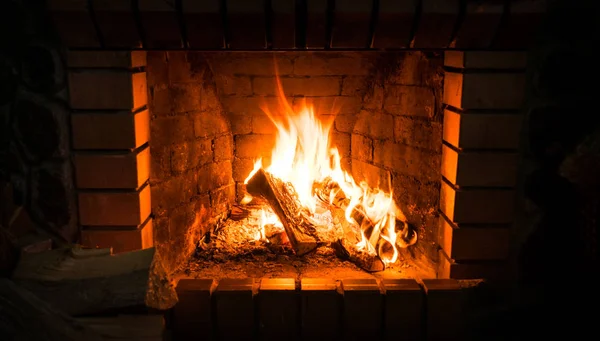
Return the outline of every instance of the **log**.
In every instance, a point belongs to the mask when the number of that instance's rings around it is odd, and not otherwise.
[[[336,229],[342,232],[342,236],[337,242],[332,245],[338,257],[353,262],[362,269],[369,272],[376,272],[385,270],[385,265],[378,255],[359,249],[356,245],[362,240],[361,229],[366,225],[371,224],[369,220],[364,213],[357,208],[353,209],[351,216],[356,223],[349,222],[345,216],[346,207],[348,207],[349,201],[338,186],[331,182],[315,184],[313,191],[320,200],[320,204],[330,211]],[[331,191],[336,191],[332,200],[330,200],[330,195]]]
[[[46,302],[40,299],[26,289],[7,279],[0,279],[0,339],[5,340],[38,341],[79,341],[83,340],[96,341],[106,340],[95,332]]]
[[[60,306],[65,313],[74,316],[93,314],[127,308],[142,307],[163,310],[171,308],[177,301],[174,289],[167,277],[160,258],[153,247],[148,249],[112,255],[109,249],[59,249],[31,254],[23,254],[13,273],[12,278],[16,283],[28,289],[42,299],[53,305]]]
[[[310,217],[310,213],[302,207],[297,198],[296,192],[291,184],[286,183],[270,174],[262,169],[259,169],[247,183],[246,188],[249,193],[254,196],[260,197],[266,200],[283,225],[293,250],[298,255],[302,255],[312,251],[319,245],[319,241],[315,234],[315,226]]]

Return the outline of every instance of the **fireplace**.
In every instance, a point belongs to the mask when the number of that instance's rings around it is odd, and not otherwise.
[[[423,335],[421,316],[425,316],[428,336],[452,323],[436,313],[444,306],[463,300],[462,292],[475,280],[502,281],[514,277],[513,255],[521,246],[524,203],[522,180],[529,166],[523,155],[529,152],[523,142],[532,134],[527,103],[531,90],[531,51],[534,34],[545,10],[545,1],[231,1],[135,1],[47,1],[60,45],[33,44],[23,56],[23,78],[29,90],[10,107],[20,117],[8,123],[15,132],[9,150],[14,169],[7,170],[19,205],[25,206],[33,221],[64,242],[75,242],[92,249],[111,248],[114,255],[154,248],[177,288],[181,303],[175,308],[173,324],[184,331],[192,315],[221,336],[238,327],[248,333],[264,333],[264,325],[282,322],[266,308],[287,299],[289,319],[302,321],[303,335],[322,334],[328,325],[335,335],[378,331],[385,337],[398,319],[416,320],[403,326],[416,339]],[[65,78],[65,82],[47,88],[33,76],[39,59],[52,65],[51,80]],[[34,121],[33,112],[53,129],[38,128],[42,143],[27,138],[26,127]],[[409,308],[399,308],[394,299],[408,300]],[[303,294],[300,305],[288,292]],[[265,297],[260,305],[253,301],[258,292]],[[366,328],[351,327],[363,320]]]
[[[447,277],[454,271],[457,278],[478,277],[508,254],[509,227],[513,214],[518,139],[521,123],[518,111],[523,99],[525,56],[520,52],[431,52],[415,51],[393,52],[220,52],[184,51],[112,52],[72,51],[67,54],[70,65],[71,103],[80,109],[111,106],[131,107],[130,112],[107,116],[85,110],[73,116],[74,167],[77,187],[83,190],[78,199],[84,245],[115,248],[119,252],[156,244],[174,272],[218,226],[225,224],[233,209],[247,211],[240,204],[246,194],[244,180],[249,176],[257,159],[262,158],[267,168],[278,136],[277,125],[287,104],[296,115],[304,108],[312,108],[316,122],[331,124],[326,135],[337,149],[341,168],[358,182],[363,181],[372,189],[379,188],[397,205],[406,229],[397,231],[405,234],[405,246],[398,249],[402,272],[426,278]],[[118,156],[94,151],[114,148],[115,139],[106,139],[119,133],[132,151]],[[109,104],[98,94],[115,90],[122,93]],[[135,192],[98,191],[131,188]],[[469,261],[464,267],[456,258]],[[109,63],[120,62],[121,69]],[[278,95],[278,80],[283,94]]]

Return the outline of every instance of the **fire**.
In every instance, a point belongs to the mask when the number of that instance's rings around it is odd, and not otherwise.
[[[361,225],[361,239],[356,245],[357,249],[372,254],[378,254],[385,264],[394,263],[398,257],[398,247],[404,247],[416,243],[416,234],[409,238],[406,225],[397,226],[396,221],[405,222],[406,218],[394,201],[391,192],[386,192],[378,188],[372,188],[364,181],[357,183],[349,173],[342,168],[340,155],[337,149],[331,145],[330,136],[332,122],[323,122],[316,115],[313,107],[304,102],[298,109],[292,108],[283,93],[280,82],[278,78],[278,98],[279,106],[275,115],[268,107],[261,108],[277,128],[276,144],[271,154],[271,163],[265,167],[262,159],[256,160],[254,167],[246,179],[245,184],[261,168],[282,180],[292,184],[303,207],[307,208],[312,214],[316,214],[319,201],[313,190],[314,184],[326,181],[335,183],[350,202],[345,209],[345,218],[351,223],[360,225],[353,216],[353,212],[360,211],[370,221],[369,234]],[[273,222],[278,219],[274,214],[263,210],[261,213],[260,234],[256,239],[264,239],[264,225]],[[337,192],[332,190],[329,194],[329,200],[332,204]],[[252,198],[248,195],[242,202],[248,203]]]

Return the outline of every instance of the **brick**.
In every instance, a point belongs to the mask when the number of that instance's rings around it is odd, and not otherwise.
[[[221,187],[210,192],[210,207],[214,209],[219,214],[224,213],[228,213],[231,207],[235,202],[236,191],[235,184],[231,182],[231,184]]]
[[[239,96],[247,96],[252,95],[252,78],[249,76],[239,76],[223,74],[217,74],[215,78],[217,86],[223,95],[232,96],[232,95]]]
[[[393,115],[414,116],[426,117],[431,118],[435,113],[436,103],[434,90],[428,87],[399,85],[391,85],[386,88],[383,103],[383,107],[385,111]]]
[[[321,340],[334,339],[338,339],[341,335],[341,323],[342,297],[337,291],[337,286],[335,281],[331,279],[321,278],[301,278],[301,315],[302,325],[301,334],[304,340],[312,340],[317,339]]]
[[[369,30],[371,19],[372,0],[366,0],[358,2],[351,0],[337,0],[335,7],[332,30],[331,45],[335,48],[363,48],[370,47],[371,41],[369,41]]]
[[[231,340],[252,339],[255,332],[254,318],[255,319],[254,309],[253,278],[248,278],[244,279],[221,279],[214,294],[215,298],[216,324],[217,334],[220,340]]]
[[[263,76],[274,76],[276,66],[279,75],[288,75],[292,74],[293,67],[292,60],[284,54],[278,54],[274,56],[272,53],[237,53],[234,55],[229,54],[229,52],[214,54],[214,59],[209,60],[214,69],[215,74],[230,75]]]
[[[412,341],[417,341],[422,340],[422,332],[424,325],[423,319],[425,306],[424,297],[424,293],[420,285],[413,279],[389,279],[383,278],[382,285],[385,291],[384,322],[384,340],[397,340],[400,334],[403,340]]]
[[[198,170],[198,192],[202,194],[218,188],[233,183],[232,174],[232,166],[231,161],[224,161],[219,163],[211,163],[206,165],[202,167]]]
[[[409,47],[412,28],[416,11],[417,1],[412,1],[379,0],[379,10],[378,23],[375,29],[373,48],[404,48]]]
[[[304,105],[312,106],[316,115],[354,115],[361,111],[362,103],[360,98],[353,96],[330,96],[320,97],[316,97],[294,98],[294,107],[296,111]]]
[[[181,173],[212,162],[214,158],[212,147],[212,140],[208,139],[203,139],[201,140],[191,141],[172,146],[170,160],[171,170],[176,173]]]
[[[383,141],[374,141],[373,162],[386,168],[398,173],[413,176],[431,182],[440,180],[440,159],[439,154],[436,154],[387,140]]]
[[[230,0],[227,4],[227,13],[230,38],[229,44],[232,49],[264,49],[266,46],[266,33],[264,5],[262,0]]]
[[[261,108],[262,104],[271,104],[268,98],[254,97],[236,97],[223,97],[222,102],[225,112],[229,114],[228,116],[245,116],[249,118],[255,115],[265,114]],[[275,105],[277,99],[272,97]],[[273,106],[268,105],[269,109]],[[232,121],[232,127],[234,124]]]
[[[275,135],[263,135],[253,134],[251,135],[239,135],[234,137],[235,157],[244,158],[270,157],[275,143]]]
[[[211,307],[211,297],[215,287],[214,279],[182,279],[177,283],[176,290],[178,298],[178,302],[173,308],[173,331],[176,338],[182,340],[195,338],[200,333],[208,340],[213,339],[213,323]]]
[[[351,134],[347,133],[335,133],[334,131],[331,135],[330,143],[332,147],[336,147],[341,157],[349,157],[351,149]]]
[[[127,48],[129,49],[142,47],[140,36],[134,18],[133,9],[130,3],[117,0],[94,0],[94,12],[97,25],[103,38],[104,45],[109,48]]]
[[[295,16],[295,0],[279,0],[271,3],[272,9],[272,27],[271,31],[272,37],[272,46],[274,49],[285,48],[291,48],[295,47],[295,31],[296,27]]]
[[[201,98],[201,87],[195,84],[187,83],[175,83],[177,84],[155,86],[150,89],[150,101],[152,113],[161,116],[170,115],[180,113],[187,113],[201,110],[202,103]]]
[[[233,163],[233,179],[238,182],[243,182],[253,169],[254,167],[254,159],[242,159],[235,157]]]
[[[121,153],[76,153],[74,156],[74,161],[76,180],[76,186],[80,189],[136,189],[142,185],[148,180],[150,171],[150,152],[148,147],[131,152]]]
[[[504,189],[456,189],[452,187],[444,181],[442,181],[440,199],[440,209],[452,222],[459,223],[509,223],[513,221],[514,213],[515,194],[514,190]]]
[[[371,61],[368,59],[358,54],[345,56],[335,57],[327,55],[312,53],[298,55],[294,62],[293,74],[297,76],[366,76],[370,74],[371,68]]]
[[[214,162],[220,162],[226,160],[231,160],[233,157],[233,140],[232,135],[228,134],[215,138],[214,143]]]
[[[527,62],[527,52],[499,51],[444,51],[444,65],[449,67],[473,69],[481,68],[484,69],[525,69]]]
[[[136,191],[118,192],[99,192],[101,191],[79,192],[78,197],[80,224],[86,226],[136,226],[142,223],[150,215],[151,211],[150,186],[145,186]]]
[[[373,141],[366,137],[356,134],[352,134],[351,139],[351,150],[352,158],[358,160],[365,161],[369,161],[373,160]]]
[[[356,121],[353,132],[365,135],[374,139],[392,139],[394,136],[394,118],[392,115],[376,112],[372,112],[363,110],[359,114]]]
[[[523,117],[519,115],[507,113],[506,114],[470,113],[457,113],[446,109],[444,113],[443,136],[444,140],[455,147],[463,149],[517,149],[519,146],[520,134],[523,121]]]
[[[448,278],[460,280],[485,279],[493,281],[496,280],[505,280],[506,276],[507,266],[505,261],[494,261],[490,260],[480,261],[471,261],[463,263],[451,259],[445,254],[443,250],[439,250],[438,273],[438,278]]]
[[[341,94],[344,96],[355,96],[362,97],[367,89],[366,84],[366,78],[361,76],[350,76],[343,78],[342,85],[342,89]]]
[[[99,71],[96,70],[92,71],[70,71],[68,76],[69,86],[70,105],[72,109],[132,109],[139,108],[147,104],[146,73],[144,72],[133,73],[121,71],[118,72],[105,70]]]
[[[149,126],[150,122],[149,113],[148,109],[136,113],[128,112],[121,112],[108,114],[83,112],[79,113],[75,113],[71,115],[72,138],[73,148],[78,149],[134,149],[139,147],[148,142],[150,130]]]
[[[77,51],[69,50],[67,53],[67,66],[71,68],[134,68],[146,66],[147,59],[147,55],[146,51]]]
[[[194,124],[187,115],[177,115],[179,116],[161,117],[153,117],[150,123],[150,128],[151,132],[150,137],[150,144],[152,148],[172,145],[175,143],[180,143],[194,139],[195,135],[194,130]]]
[[[441,88],[443,77],[443,55],[427,53],[420,51],[405,52],[399,59],[400,64],[396,70],[389,76],[390,82],[397,85],[426,87],[430,87],[437,91],[438,87]]]
[[[139,15],[141,25],[143,29],[146,46],[149,48],[155,48],[169,49],[182,48],[182,35],[177,15],[174,6],[161,0],[145,0],[139,2],[138,8],[140,12]],[[157,21],[162,24],[156,25]]]
[[[128,229],[123,228],[115,229],[105,229],[97,228],[89,229],[83,228],[81,234],[81,241],[83,246],[94,248],[112,248],[114,253],[126,252],[144,249],[154,246],[153,229],[153,221],[150,219],[139,226]]]
[[[427,340],[450,340],[455,339],[460,336],[462,321],[461,311],[462,297],[462,293],[458,281],[451,279],[424,279],[423,283],[426,294],[426,301],[427,313],[426,324]]]
[[[365,162],[355,159],[353,159],[351,165],[353,178],[358,182],[363,180],[367,182],[371,188],[379,188],[383,190],[389,190],[389,180],[391,175],[389,171],[376,166],[369,163]]]
[[[332,96],[339,95],[341,91],[340,78],[336,77],[312,77],[310,78],[281,78],[281,85],[286,96]],[[274,77],[258,77],[253,79],[253,90],[255,95],[259,95],[274,96],[278,94],[276,81]]]
[[[158,183],[151,183],[152,211],[155,215],[161,216],[180,204],[190,202],[193,196],[197,194],[198,173],[194,171],[189,172],[174,176],[165,177],[165,181]]]
[[[170,161],[170,157],[171,151],[169,146],[165,147],[151,146],[150,150],[151,154],[151,164],[150,179],[151,183],[156,182],[171,176],[172,174]]]
[[[182,7],[183,17],[187,31],[188,43],[190,48],[199,49],[205,48],[210,49],[218,49],[223,48],[224,44],[223,38],[224,36],[222,19],[219,8],[219,1],[216,0],[210,1],[182,0]]]
[[[442,126],[441,122],[431,122],[404,116],[396,116],[394,119],[394,140],[399,143],[428,150],[438,154],[441,153],[442,137]]]
[[[423,0],[421,13],[417,30],[411,47],[418,48],[444,48],[448,47],[455,24],[459,14],[460,6],[459,0]]]
[[[252,133],[257,134],[276,134],[278,130],[272,120],[265,114],[260,115],[256,115],[252,117]],[[276,120],[277,119],[282,119],[282,117],[277,116]]]
[[[205,112],[194,116],[193,120],[194,132],[194,136],[198,138],[209,138],[224,134],[229,132],[229,126],[226,118],[218,111],[212,111],[210,112]]]
[[[94,25],[90,14],[88,10],[88,0],[76,0],[72,1],[60,0],[48,0],[46,5],[55,28],[60,38],[63,45],[70,48],[98,48],[100,45]]]
[[[518,153],[498,152],[468,151],[456,151],[456,150],[444,145],[442,149],[442,175],[453,184],[462,187],[515,187],[518,167]]]
[[[231,131],[233,135],[237,135],[250,134],[252,131],[252,117],[245,115],[229,115],[231,127]]]
[[[460,261],[463,260],[499,260],[508,258],[511,237],[509,225],[478,225],[474,226],[464,225],[459,226],[448,221],[443,217],[439,218],[440,224],[438,242],[446,254],[452,259]]]
[[[299,326],[300,298],[298,294],[295,290],[295,278],[265,278],[261,280],[260,290],[258,294],[259,316],[260,335],[262,340],[272,340],[295,339],[299,332]]]
[[[519,109],[524,104],[525,88],[525,73],[469,73],[463,74],[450,72],[446,72],[444,80],[444,103],[452,106],[456,108],[469,109]]]
[[[335,116],[334,125],[335,129],[339,132],[346,133],[351,133],[353,132],[356,119],[356,115],[345,115],[341,114],[343,115],[337,115]]]
[[[343,279],[342,284],[344,292],[344,302],[343,323],[344,339],[350,340],[377,339],[381,338],[381,330],[383,310],[383,296],[380,291],[379,285],[375,279]]]
[[[501,19],[504,12],[505,4],[500,2],[484,3],[476,2],[478,3],[467,3],[463,19],[454,39],[450,46],[451,48],[468,49],[482,49],[489,48],[500,24]]]

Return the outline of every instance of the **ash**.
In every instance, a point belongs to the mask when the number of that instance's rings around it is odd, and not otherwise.
[[[321,227],[316,232],[322,244],[313,252],[300,256],[295,255],[279,222],[267,224],[263,232],[260,227],[262,211],[272,214],[267,206],[234,207],[230,218],[220,223],[201,240],[195,252],[187,264],[181,270],[181,275],[194,278],[238,278],[289,277],[299,279],[303,277],[330,277],[338,279],[349,278],[366,278],[381,277],[414,278],[419,277],[411,267],[405,264],[395,265],[380,273],[370,274],[364,271],[351,262],[342,260],[336,256],[331,244],[337,240],[340,231],[336,231],[331,223],[332,217],[328,211],[319,212],[312,217],[318,220]]]

